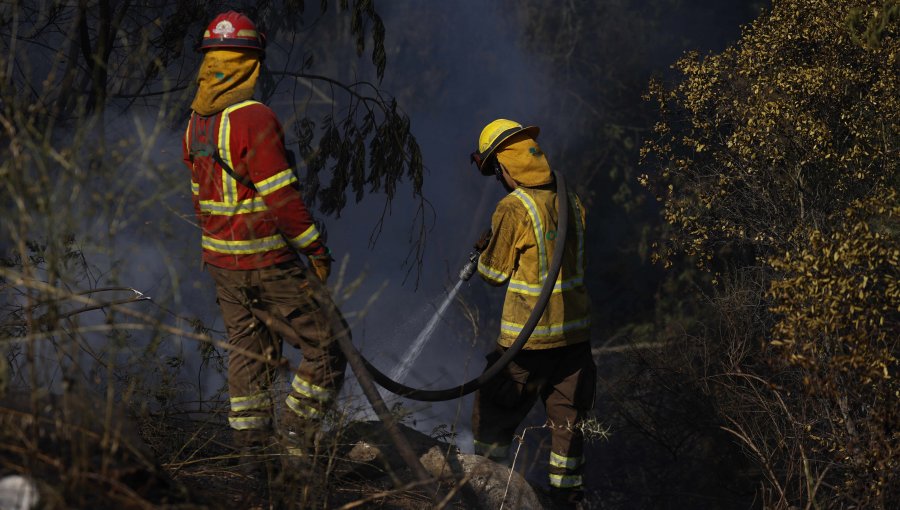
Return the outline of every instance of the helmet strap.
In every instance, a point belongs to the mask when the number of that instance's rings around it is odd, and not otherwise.
[[[503,171],[495,154],[490,155],[485,161],[478,151],[471,153],[470,158],[471,162],[476,164],[477,167],[485,176],[493,174],[501,183],[505,183],[503,176]]]
[[[493,172],[498,181],[505,182],[503,176],[503,170],[496,156],[492,155],[485,163]]]

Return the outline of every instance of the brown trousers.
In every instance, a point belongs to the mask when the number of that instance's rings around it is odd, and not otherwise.
[[[552,440],[549,469],[551,487],[566,489],[580,489],[582,485],[583,459],[583,434],[578,426],[593,405],[596,382],[596,369],[588,342],[550,349],[521,351],[501,373],[476,392],[472,423],[476,452],[501,461],[506,460],[516,429],[528,414],[539,396],[545,407]],[[489,365],[498,359],[506,349],[499,347],[487,357]]]
[[[230,400],[229,425],[236,431],[260,432],[265,436],[271,430],[274,406],[271,387],[276,376],[275,363],[281,358],[282,340],[301,351],[303,358],[291,380],[291,390],[285,402],[284,422],[302,421],[317,423],[337,396],[343,382],[346,361],[337,344],[336,334],[348,334],[346,324],[333,303],[326,287],[297,260],[257,270],[228,270],[212,266],[207,266],[216,284],[217,296],[229,337],[229,344],[236,347],[228,353],[228,384]],[[269,362],[246,355],[243,350],[261,356]]]

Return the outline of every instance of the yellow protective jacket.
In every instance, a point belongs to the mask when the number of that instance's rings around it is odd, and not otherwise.
[[[492,217],[492,237],[479,259],[478,271],[487,281],[496,285],[508,284],[502,315],[498,344],[508,348],[518,336],[535,305],[555,250],[558,221],[557,195],[553,184],[536,187],[519,187],[499,202]],[[533,350],[553,348],[589,341],[590,301],[584,285],[584,248],[585,214],[582,204],[575,193],[569,193],[569,225],[562,265],[553,293],[541,318],[524,348]]]

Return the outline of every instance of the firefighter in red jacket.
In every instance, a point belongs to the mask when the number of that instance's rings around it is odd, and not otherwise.
[[[204,56],[198,76],[198,90],[191,107],[193,112],[183,140],[183,160],[190,168],[194,207],[202,232],[203,261],[214,280],[229,339],[228,385],[230,401],[228,421],[237,445],[251,447],[267,444],[273,436],[273,396],[271,392],[277,362],[281,355],[282,339],[302,351],[303,359],[293,376],[278,428],[302,441],[311,438],[319,428],[324,413],[335,399],[343,381],[346,361],[333,338],[343,321],[336,313],[324,283],[330,272],[331,257],[302,199],[297,179],[286,157],[282,129],[272,109],[252,99],[264,51],[264,40],[251,20],[239,13],[229,12],[218,15],[205,31],[201,46]],[[307,257],[311,271],[302,263],[298,253]]]

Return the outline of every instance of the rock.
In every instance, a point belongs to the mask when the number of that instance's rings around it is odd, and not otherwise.
[[[358,463],[373,463],[378,459],[383,458],[383,454],[379,448],[362,440],[353,445],[353,446],[346,456],[350,461]]]
[[[352,446],[339,463],[337,462],[333,473],[338,480],[343,478],[352,479],[376,479],[386,475],[393,469],[390,465],[390,461],[384,455],[381,448],[362,439],[358,439]]]
[[[480,456],[460,453],[454,448],[448,451],[446,447],[435,446],[428,450],[420,459],[427,471],[437,478],[453,477],[457,481],[467,480],[466,486],[462,488],[463,497],[471,504],[475,504],[478,508],[493,509],[505,508],[519,510],[540,510],[544,508],[532,487],[519,473],[512,471],[507,467]]]
[[[381,422],[373,421],[371,422],[352,422],[341,430],[339,435],[333,438],[338,458],[344,460],[338,463],[335,472],[338,478],[361,478],[374,479],[380,476],[387,476],[397,480],[399,472],[404,472],[407,468]],[[399,424],[397,426],[410,444],[416,456],[420,456],[434,446],[443,444],[439,441],[409,427]]]
[[[544,507],[532,487],[519,473],[513,472],[507,467],[480,456],[460,453],[456,447],[402,425],[397,425],[429,474],[442,481],[443,491],[452,490],[464,479],[468,482],[460,487],[456,498],[461,498],[461,507],[496,510],[501,507],[512,510],[540,510]],[[385,475],[397,482],[410,476],[408,469],[400,457],[381,422],[355,422],[347,426],[335,440],[339,445],[338,458],[343,460],[335,471],[339,478],[348,477],[373,480]]]
[[[37,507],[40,500],[38,488],[36,484],[28,478],[17,475],[11,475],[0,479],[0,510],[31,510]]]

